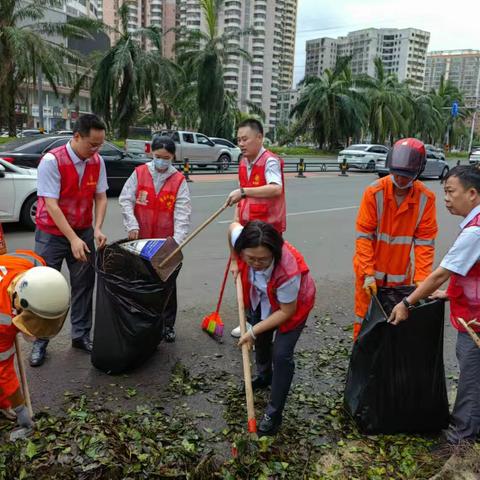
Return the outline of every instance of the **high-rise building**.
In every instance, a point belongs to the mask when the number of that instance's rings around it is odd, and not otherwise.
[[[277,121],[277,103],[279,91],[288,89],[292,87],[296,28],[297,0],[225,0],[218,19],[219,34],[237,32],[251,27],[255,30],[253,34],[241,36],[230,43],[249,52],[252,57],[252,63],[248,62],[239,55],[230,55],[224,67],[225,88],[237,93],[240,109],[247,110],[248,101],[262,108],[266,115],[266,129],[273,127]],[[180,27],[205,30],[205,20],[198,0],[178,0]]]
[[[348,33],[346,36],[335,39],[325,37],[308,41],[306,45],[306,55],[305,76],[314,75],[319,76],[328,68],[334,68],[339,57],[351,56],[352,74],[362,74],[375,75],[374,61],[377,57],[381,59],[387,73],[395,73],[400,81],[409,80],[414,88],[421,89],[424,81],[426,57],[430,33],[422,30],[412,28],[400,29],[381,29],[369,28]]]
[[[474,106],[476,99],[479,95],[480,83],[480,50],[469,50],[439,51],[429,52],[427,57],[424,89],[428,91],[432,89],[438,90],[443,76],[444,81],[449,81],[459,89],[463,93],[466,106]]]
[[[134,2],[130,2],[128,9],[128,29],[133,30],[149,26],[159,26],[164,34],[162,47],[164,56],[168,58],[173,58],[174,54],[173,50],[175,41],[175,32],[174,30],[177,25],[176,14],[176,0],[137,0]],[[104,23],[118,31],[120,30],[120,18],[118,11],[124,0],[97,0],[102,5],[98,7]],[[110,36],[112,43],[116,42],[119,36],[116,32],[112,32]],[[145,48],[148,48],[149,44],[145,43]]]

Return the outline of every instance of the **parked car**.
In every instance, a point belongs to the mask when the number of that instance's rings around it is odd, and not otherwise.
[[[214,137],[210,137],[211,140],[217,145],[221,145],[227,147],[230,151],[232,160],[240,162],[240,161],[242,157],[241,149],[231,141],[221,138]]]
[[[445,160],[446,158],[443,149],[436,147],[433,145],[429,144],[425,144],[425,150],[426,148],[427,152],[430,152],[433,157],[441,160]]]
[[[31,230],[35,230],[35,217],[37,206],[37,173],[36,169],[24,168],[13,165],[0,157],[0,223],[16,222],[20,221],[24,225]]]
[[[469,162],[471,165],[475,165],[480,164],[480,147],[473,147],[469,156]]]
[[[228,168],[233,159],[236,161],[238,157],[233,157],[229,147],[214,143],[210,138],[203,134],[195,132],[171,130],[166,130],[159,132],[162,135],[166,135],[172,138],[176,145],[176,162],[183,162],[187,157],[191,162],[200,167],[206,167],[211,164],[216,163],[220,167],[224,169]]]
[[[46,133],[44,132],[43,132],[38,129],[25,129],[23,130],[17,131],[17,136],[18,138],[31,137],[39,135],[43,135]]]
[[[438,177],[439,179],[443,179],[449,171],[449,167],[446,161],[438,158],[434,153],[427,149],[426,150],[427,161],[426,164],[425,169],[419,178]],[[379,177],[383,177],[389,174],[389,170],[385,166],[385,162],[383,161],[377,164],[377,172]]]
[[[376,166],[378,162],[385,161],[389,149],[383,145],[367,144],[356,144],[350,146],[339,152],[337,159],[340,165],[345,160],[349,167],[350,168],[355,168],[363,170],[374,171],[376,170]]]
[[[43,155],[54,148],[64,145],[71,139],[71,136],[42,135],[36,138],[17,139],[0,146],[0,157],[15,165],[31,167],[36,168]],[[109,193],[119,193],[127,179],[137,166],[150,161],[149,157],[143,156],[134,156],[128,154],[110,142],[105,142],[99,152],[105,162],[106,169],[109,188]]]

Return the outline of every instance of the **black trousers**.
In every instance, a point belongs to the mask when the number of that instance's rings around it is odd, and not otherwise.
[[[71,328],[71,337],[74,339],[89,336],[92,324],[92,309],[93,295],[95,280],[95,271],[92,263],[79,261],[74,258],[70,244],[66,237],[49,234],[41,230],[37,229],[35,233],[35,252],[43,258],[48,266],[60,271],[64,260],[65,260],[70,274],[71,296],[71,308],[70,312]],[[85,242],[90,250],[93,257],[95,256],[95,250],[93,228],[76,231],[77,235]]]
[[[305,322],[292,330],[284,333],[277,330],[271,330],[258,335],[255,344],[255,355],[257,374],[262,377],[272,380],[271,385],[271,397],[265,412],[269,417],[281,417],[291,385],[295,369],[294,355],[294,351],[296,344],[305,325]],[[250,323],[254,325],[261,321],[259,307],[257,310],[247,312],[247,316]]]

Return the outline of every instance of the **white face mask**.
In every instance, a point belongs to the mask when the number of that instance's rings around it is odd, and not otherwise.
[[[411,179],[410,182],[403,186],[400,186],[395,180],[394,176],[392,174],[391,177],[393,183],[398,189],[402,190],[406,190],[410,188],[413,185],[414,179]]]
[[[161,158],[154,158],[154,165],[157,170],[166,170],[171,164],[171,160],[169,160]]]

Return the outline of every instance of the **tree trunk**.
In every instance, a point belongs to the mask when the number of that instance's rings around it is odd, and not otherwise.
[[[16,124],[15,101],[15,94],[16,90],[15,86],[15,82],[12,71],[7,78],[6,98],[7,116],[8,130],[9,136],[16,136]]]

